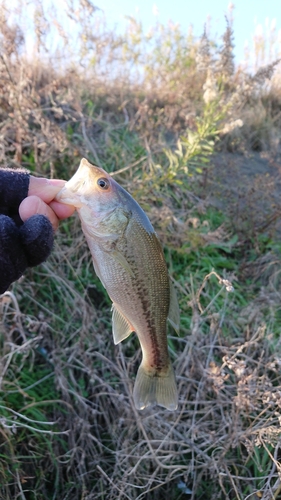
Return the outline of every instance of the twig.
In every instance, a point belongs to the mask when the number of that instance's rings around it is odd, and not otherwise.
[[[121,491],[117,486],[106,473],[99,465],[97,465],[97,469],[107,480],[111,485],[113,488],[117,489],[118,492],[122,492]],[[123,492],[123,493],[128,500],[132,500],[131,499],[127,494]]]
[[[86,131],[85,120],[84,116],[82,116],[81,119],[82,133],[85,141],[89,149],[93,155],[98,166],[99,165],[101,164],[97,153],[93,145],[88,136]]]
[[[223,289],[218,292],[218,293],[212,300],[204,310],[203,309],[200,303],[200,296],[207,281],[213,274],[218,280],[219,284],[223,285],[225,288],[227,292],[233,292],[234,288],[232,284],[229,280],[221,278],[215,271],[211,271],[210,273],[205,276],[201,286],[197,292],[196,295],[196,301],[201,314],[205,313],[210,307],[212,304],[217,298]]]
[[[147,156],[144,156],[135,162],[123,168],[116,171],[110,173],[111,176],[119,175],[119,174],[131,169],[132,168],[138,165],[142,162],[147,159]]]

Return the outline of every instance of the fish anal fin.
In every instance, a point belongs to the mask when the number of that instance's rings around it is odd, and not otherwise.
[[[114,303],[112,305],[112,321],[113,337],[115,345],[116,345],[124,340],[135,330],[126,318],[118,309]]]
[[[168,369],[164,374],[158,373],[150,373],[142,363],[138,370],[133,393],[134,402],[137,409],[142,410],[147,407],[154,404],[158,404],[171,411],[176,410],[178,405],[178,396],[174,372],[171,363]]]
[[[175,288],[170,278],[170,303],[168,316],[168,320],[171,325],[176,331],[179,335],[180,317],[180,311],[178,302],[177,295]]]

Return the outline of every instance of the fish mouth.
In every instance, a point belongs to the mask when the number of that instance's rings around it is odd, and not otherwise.
[[[78,170],[82,170],[84,172],[94,172],[98,175],[101,173],[106,173],[102,168],[96,165],[91,164],[87,159],[83,158],[82,159],[80,163],[79,168]]]
[[[73,207],[78,208],[82,206],[81,200],[78,197],[73,191],[68,188],[67,183],[57,194],[55,197],[55,201],[56,201],[63,204],[75,206]]]
[[[71,205],[77,208],[84,206],[81,200],[87,193],[88,187],[92,185],[91,172],[94,171],[100,171],[99,167],[93,166],[84,158],[81,161],[77,171],[66,183],[62,189],[56,194],[55,200],[62,204]]]

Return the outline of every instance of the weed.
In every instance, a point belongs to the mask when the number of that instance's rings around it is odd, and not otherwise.
[[[169,269],[178,294],[181,311],[181,329],[178,337],[169,334],[168,343],[177,376],[180,397],[179,410],[171,413],[159,407],[137,412],[132,401],[132,384],[140,358],[140,348],[134,334],[119,347],[112,342],[110,302],[93,269],[90,253],[83,238],[77,216],[60,224],[53,253],[45,264],[30,270],[0,298],[1,315],[0,334],[0,497],[45,500],[107,499],[154,500],[166,498],[200,500],[277,497],[280,491],[280,271],[280,247],[277,231],[271,230],[279,215],[278,201],[263,175],[253,181],[250,193],[242,177],[240,187],[231,162],[221,153],[223,187],[216,200],[228,202],[218,209],[206,197],[209,182],[214,182],[214,154],[224,149],[251,152],[255,149],[279,148],[280,86],[271,74],[277,67],[278,56],[254,74],[233,67],[233,32],[231,14],[219,49],[205,30],[199,44],[191,31],[185,35],[178,26],[158,24],[147,34],[140,23],[130,17],[123,35],[109,29],[102,14],[88,1],[82,1],[77,9],[69,2],[65,16],[58,15],[59,5],[49,12],[41,2],[31,3],[32,15],[19,4],[14,14],[3,2],[0,21],[1,45],[0,155],[2,163],[27,167],[34,175],[70,178],[83,155],[102,166],[130,191],[147,212],[162,242]],[[24,19],[33,34],[36,48],[32,56],[27,52]],[[65,20],[70,18],[76,27],[69,36]],[[57,40],[56,55],[51,49],[51,40]],[[227,177],[232,179],[233,190],[227,188]]]

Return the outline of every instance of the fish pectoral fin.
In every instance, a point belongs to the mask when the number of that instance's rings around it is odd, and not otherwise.
[[[168,316],[168,320],[171,325],[176,331],[179,335],[180,317],[180,311],[178,302],[177,295],[175,288],[171,280],[172,279],[169,279],[170,285],[170,303]]]
[[[114,344],[116,345],[126,339],[134,330],[132,326],[123,314],[119,311],[114,303],[113,302],[112,309],[112,320],[113,334]]]
[[[116,249],[112,250],[111,249],[110,253],[121,266],[133,277],[135,277],[134,273],[130,265],[126,259],[121,252],[120,252]]]

